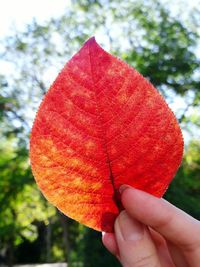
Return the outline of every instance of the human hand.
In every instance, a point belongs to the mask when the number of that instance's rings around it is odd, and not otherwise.
[[[124,267],[200,267],[200,222],[195,219],[174,206],[165,200],[157,198],[142,191],[123,185],[120,189],[122,196],[122,202],[125,210],[120,213],[116,220],[114,225],[115,233],[105,233],[102,239],[105,246],[110,252],[116,256]]]

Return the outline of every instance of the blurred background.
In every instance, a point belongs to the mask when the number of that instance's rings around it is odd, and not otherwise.
[[[101,243],[101,234],[85,227],[64,216],[44,199],[36,185],[30,169],[28,152],[30,131],[36,111],[43,97],[59,71],[70,57],[81,47],[85,40],[94,35],[99,43],[109,52],[120,57],[134,67],[153,83],[162,94],[180,122],[185,141],[185,152],[182,165],[164,197],[171,202],[184,210],[196,218],[200,219],[200,87],[200,1],[165,1],[151,0],[147,1],[95,0],[54,1],[50,0],[28,0],[8,1],[1,1],[0,20],[0,168],[0,264],[9,266],[20,264],[66,262],[70,266],[92,267],[105,266],[110,267],[119,266],[115,259],[104,249]]]

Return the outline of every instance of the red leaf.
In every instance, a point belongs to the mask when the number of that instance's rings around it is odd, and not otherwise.
[[[66,215],[84,224],[97,230],[109,232],[113,230],[113,223],[121,208],[118,190],[120,185],[127,184],[145,191],[159,197],[163,195],[176,172],[180,164],[183,151],[183,139],[176,118],[156,89],[134,69],[117,58],[107,53],[96,43],[95,38],[90,38],[81,49],[65,66],[47,93],[38,111],[32,130],[30,151],[31,163],[34,176],[41,190],[47,199],[61,210]]]

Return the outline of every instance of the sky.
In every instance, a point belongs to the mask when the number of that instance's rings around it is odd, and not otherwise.
[[[14,27],[18,29],[23,29],[24,26],[32,21],[33,18],[35,18],[39,21],[43,21],[49,19],[47,18],[56,17],[63,13],[66,8],[70,5],[70,0],[0,0],[0,38],[6,35],[8,35],[11,28]]]
[[[33,18],[35,18],[41,22],[51,17],[56,17],[63,13],[66,8],[70,5],[71,0],[0,0],[0,39],[4,36],[9,34],[10,28],[14,27],[17,29],[22,29],[26,24],[31,22]],[[172,12],[176,13],[176,10],[180,10],[184,13],[188,13],[189,10],[194,7],[198,7],[200,4],[200,0],[191,0],[193,1],[185,0],[160,0],[163,2],[167,2],[171,7]]]

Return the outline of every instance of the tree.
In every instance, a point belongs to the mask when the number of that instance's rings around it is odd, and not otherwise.
[[[71,6],[63,15],[56,19],[51,19],[42,25],[34,21],[22,32],[15,32],[2,41],[1,56],[4,63],[8,64],[10,70],[0,76],[0,119],[2,127],[0,131],[1,141],[0,165],[1,171],[0,186],[4,189],[0,194],[1,209],[0,214],[0,228],[1,248],[6,248],[9,255],[11,265],[14,260],[18,262],[22,257],[20,253],[26,248],[37,246],[43,253],[34,261],[47,261],[68,259],[72,264],[82,262],[84,266],[102,266],[102,262],[106,262],[108,266],[116,266],[113,257],[108,255],[100,244],[98,234],[81,226],[62,216],[52,207],[47,205],[36,188],[28,163],[28,143],[30,130],[35,113],[42,98],[58,72],[69,58],[78,50],[85,40],[96,33],[99,42],[112,53],[122,58],[138,70],[156,86],[165,97],[170,105],[178,96],[185,101],[184,109],[177,110],[177,116],[183,129],[189,130],[195,135],[199,126],[199,118],[194,112],[199,110],[200,96],[199,87],[200,61],[195,52],[199,44],[199,36],[197,31],[198,13],[191,13],[190,20],[186,21],[172,15],[169,9],[158,1],[147,1],[142,2],[132,1],[74,0]],[[195,217],[200,218],[199,209],[196,208],[199,202],[199,185],[197,176],[199,172],[199,143],[192,140],[188,146],[183,164],[166,197],[171,201],[189,212]],[[42,241],[46,235],[46,250],[41,250]],[[90,252],[91,245],[95,247],[92,256]],[[98,260],[100,254],[102,259]],[[4,220],[6,216],[8,220]]]

